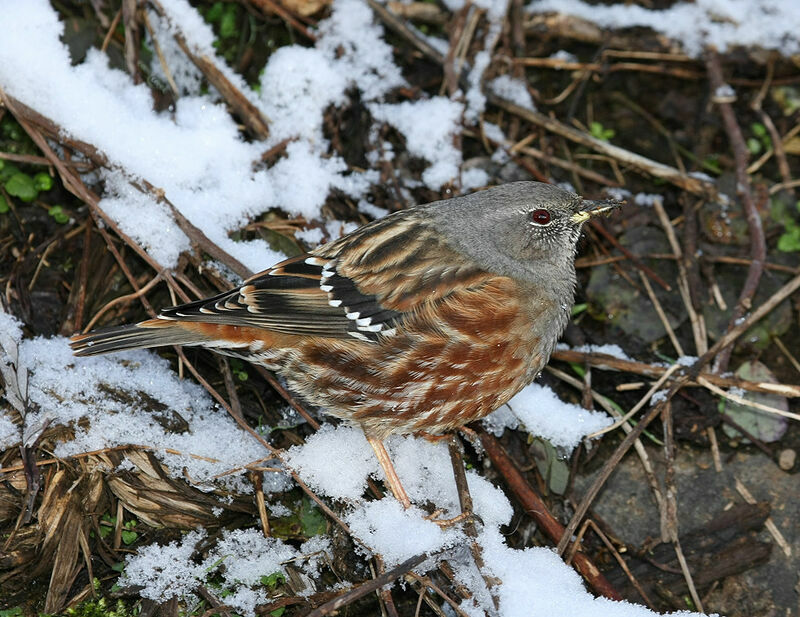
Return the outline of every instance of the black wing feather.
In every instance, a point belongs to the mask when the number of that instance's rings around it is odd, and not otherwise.
[[[165,309],[159,314],[163,319],[194,321],[258,327],[281,333],[349,339],[353,337],[376,342],[381,335],[390,335],[403,314],[383,307],[375,296],[363,294],[352,280],[335,272],[335,260],[321,258],[306,254],[280,263],[268,270],[248,279],[242,287],[213,297]]]

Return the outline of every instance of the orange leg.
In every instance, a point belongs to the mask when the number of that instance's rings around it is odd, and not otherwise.
[[[411,504],[410,500],[403,487],[382,441],[368,436],[367,439],[374,451],[379,463],[383,469],[387,479],[387,483],[391,491],[395,497],[403,506],[406,509],[410,508]]]

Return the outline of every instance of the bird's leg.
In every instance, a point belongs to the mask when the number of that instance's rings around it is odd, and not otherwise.
[[[410,500],[403,487],[386,450],[381,440],[367,436],[367,440],[373,449],[378,460],[385,474],[388,486],[395,497],[403,506],[406,509],[410,508],[411,504]]]

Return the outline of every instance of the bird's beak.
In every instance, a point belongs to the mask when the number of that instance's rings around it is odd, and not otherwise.
[[[583,200],[581,203],[581,210],[571,216],[571,221],[575,224],[581,224],[598,215],[606,213],[618,207],[622,206],[624,202],[605,200],[599,201]]]

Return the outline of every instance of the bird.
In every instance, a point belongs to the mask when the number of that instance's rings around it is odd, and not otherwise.
[[[307,253],[284,260],[244,281],[238,288],[204,299],[164,309],[154,318],[140,323],[75,335],[70,343],[77,356],[168,345],[200,346],[277,371],[299,397],[329,414],[360,425],[384,470],[391,493],[408,509],[410,502],[382,442],[391,434],[442,435],[485,416],[508,401],[542,371],[570,318],[576,286],[575,257],[583,223],[622,204],[612,201],[592,201],[552,184],[527,181],[504,184],[466,195],[399,210]]]

